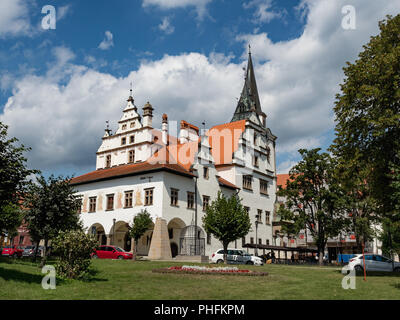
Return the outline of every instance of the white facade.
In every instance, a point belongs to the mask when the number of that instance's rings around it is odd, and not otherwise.
[[[238,193],[243,205],[249,209],[249,215],[253,227],[247,236],[232,243],[230,247],[242,248],[243,243],[252,243],[272,244],[272,226],[276,187],[275,138],[265,124],[265,115],[254,109],[249,110],[250,116],[242,120],[213,127],[203,136],[199,136],[199,128],[181,120],[181,129],[178,137],[169,137],[168,132],[168,117],[164,114],[162,130],[153,130],[152,125],[153,109],[148,102],[143,108],[143,117],[139,114],[131,95],[118,125],[118,130],[113,134],[107,129],[97,153],[96,171],[75,178],[71,181],[82,198],[81,219],[88,232],[96,234],[100,243],[117,245],[128,250],[131,250],[131,240],[127,236],[128,224],[131,224],[135,215],[145,208],[151,215],[154,222],[156,217],[161,217],[167,221],[173,256],[181,253],[182,229],[196,222],[196,206],[197,208],[197,224],[200,228],[200,237],[204,239],[204,253],[209,256],[223,245],[216,239],[205,234],[202,223],[204,201],[214,201],[219,191],[228,196]],[[144,255],[148,254],[151,238],[151,229],[139,240],[138,253]],[[255,222],[257,214],[260,214],[256,240]],[[221,158],[220,152],[226,156]]]

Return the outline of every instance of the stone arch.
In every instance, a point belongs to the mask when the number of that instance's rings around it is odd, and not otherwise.
[[[112,225],[109,233],[110,237],[111,245],[114,245],[119,247],[125,250],[126,251],[130,251],[131,249],[131,239],[128,234],[129,229],[129,225],[127,222],[123,221],[118,221],[114,223],[116,224],[114,225],[116,226]]]
[[[105,232],[105,230],[102,224],[98,223],[94,223],[88,230],[88,233],[94,235],[99,245],[106,245],[107,243],[107,236]]]
[[[173,257],[180,253],[180,238],[181,232],[186,226],[185,222],[182,219],[178,218],[174,218],[169,221],[169,222],[167,226],[171,248],[171,253]],[[177,247],[178,248],[173,247],[173,246],[174,243]],[[177,248],[177,252],[176,251]]]

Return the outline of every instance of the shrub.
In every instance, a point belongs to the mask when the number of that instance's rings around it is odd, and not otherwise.
[[[78,279],[83,277],[88,273],[91,261],[91,254],[98,245],[93,236],[85,234],[83,231],[79,230],[60,232],[56,238],[52,241],[53,253],[58,256],[56,267],[57,275],[65,278]]]

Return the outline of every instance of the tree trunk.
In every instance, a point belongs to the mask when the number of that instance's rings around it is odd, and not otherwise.
[[[138,242],[135,238],[133,243],[134,243],[133,253],[133,257],[132,260],[135,261],[136,261],[137,253],[137,248]]]
[[[48,239],[45,239],[44,243],[43,254],[42,260],[40,266],[42,269],[46,263],[47,259],[47,253]]]
[[[224,241],[223,245],[224,253],[224,264],[227,264],[227,250],[229,243],[225,243]]]
[[[33,258],[33,262],[36,262],[37,256],[38,253],[40,240],[39,240],[34,243],[36,243],[35,250]]]

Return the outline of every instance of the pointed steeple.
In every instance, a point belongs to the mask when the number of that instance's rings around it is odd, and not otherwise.
[[[266,116],[262,111],[258,93],[254,70],[250,48],[249,44],[248,63],[246,73],[244,86],[234,114],[231,122],[246,119],[250,119],[255,112],[256,117],[261,124],[260,116]]]

